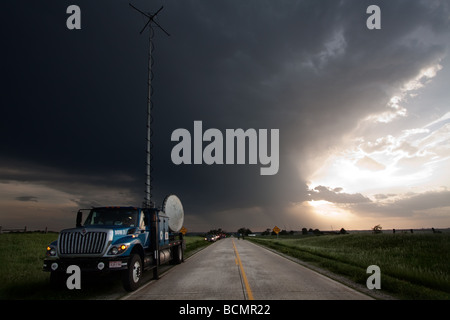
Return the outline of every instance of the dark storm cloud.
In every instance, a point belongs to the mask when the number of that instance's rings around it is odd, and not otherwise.
[[[26,202],[30,201],[33,202],[38,202],[38,198],[34,196],[19,196],[21,197],[16,197],[15,200]]]
[[[371,202],[371,200],[359,193],[351,194],[342,192],[342,188],[331,189],[327,187],[322,186],[318,186],[311,190],[310,189],[310,194],[311,200],[323,200],[335,203],[342,203],[346,204],[353,203],[358,203]]]
[[[368,201],[364,202],[350,203],[348,207],[357,215],[367,217],[375,216],[380,217],[415,217],[418,215],[422,215],[430,219],[434,217],[438,217],[439,213],[426,212],[430,210],[440,208],[444,211],[450,206],[450,192],[446,190],[441,191],[430,191],[419,194],[412,193],[401,195],[383,195],[381,194],[377,195],[377,199],[385,200],[382,202],[376,202]]]
[[[406,213],[410,213],[416,211],[426,210],[436,208],[446,207],[450,207],[450,191],[444,190],[446,191],[432,191],[426,192],[422,194],[413,194],[406,198],[396,201],[395,204],[398,208]]]
[[[282,206],[287,203],[308,200],[305,172],[311,162],[339,141],[340,137],[360,119],[368,114],[382,110],[394,90],[424,67],[439,60],[446,53],[446,46],[436,38],[449,28],[447,2],[391,1],[376,1],[382,9],[382,30],[371,32],[366,27],[368,1],[198,1],[133,1],[136,6],[146,11],[165,6],[157,21],[171,34],[169,38],[155,28],[154,75],[154,137],[154,196],[159,203],[168,192],[179,195],[190,214],[201,215],[237,208]],[[143,197],[144,181],[146,84],[148,34],[138,35],[146,20],[128,6],[128,1],[76,1],[82,12],[82,30],[70,31],[65,28],[67,1],[15,1],[4,5],[3,47],[7,48],[1,71],[6,82],[2,96],[1,137],[3,168],[14,168],[19,161],[55,169],[36,180],[59,181],[59,187],[70,191],[70,184],[111,186],[129,189],[138,201]],[[188,165],[175,166],[171,161],[171,133],[178,128],[185,128],[192,132],[194,120],[202,120],[204,128],[280,129],[280,170],[276,176],[259,176],[259,166],[241,165]],[[414,32],[419,29],[431,30],[436,39],[419,40]],[[72,181],[51,175],[63,171]]]
[[[422,193],[392,194],[378,194],[374,197],[382,202],[373,201],[359,193],[353,194],[342,192],[342,188],[336,188],[332,189],[324,186],[318,186],[313,189],[309,190],[310,200],[318,201],[322,200],[330,202],[338,206],[349,210],[357,216],[366,217],[376,216],[381,217],[413,217],[419,213],[432,209],[450,207],[450,191],[445,190],[437,191],[430,191]],[[432,217],[433,213],[428,216]]]

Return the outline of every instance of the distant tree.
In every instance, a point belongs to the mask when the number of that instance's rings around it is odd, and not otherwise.
[[[381,225],[377,225],[372,228],[374,234],[382,233],[382,229]]]
[[[268,228],[263,232],[260,234],[264,236],[266,235],[270,235],[271,234],[271,230],[272,229]]]
[[[250,229],[243,227],[241,228],[237,231],[237,232],[243,235],[244,236],[248,236],[248,235],[253,233]]]
[[[302,228],[302,235],[307,235],[308,233],[308,232],[307,228]]]
[[[223,234],[221,233],[226,233],[226,231],[225,231],[220,228],[216,229],[211,229],[210,232],[209,230],[207,234],[216,235]]]
[[[313,230],[313,233],[316,235],[320,235],[321,233],[322,232],[318,229],[314,229],[316,230]]]
[[[343,228],[341,228],[339,232],[341,234],[347,234],[347,231]]]
[[[439,230],[436,230],[433,226],[432,231],[434,233],[443,233]]]

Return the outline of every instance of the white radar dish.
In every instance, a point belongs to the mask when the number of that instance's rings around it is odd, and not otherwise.
[[[179,232],[183,226],[184,220],[184,212],[183,207],[179,198],[175,195],[168,195],[164,200],[162,208],[163,212],[169,217],[169,227],[172,232]]]

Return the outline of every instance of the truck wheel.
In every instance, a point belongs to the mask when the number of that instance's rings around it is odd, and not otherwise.
[[[140,285],[140,281],[142,277],[143,268],[142,264],[142,260],[138,254],[134,254],[129,261],[128,269],[124,271],[123,276],[123,280],[122,278],[124,288],[128,291],[133,291],[137,289]]]
[[[174,254],[173,263],[176,264],[180,264],[183,260],[183,250],[181,245],[180,245],[175,248],[174,249],[173,256]]]

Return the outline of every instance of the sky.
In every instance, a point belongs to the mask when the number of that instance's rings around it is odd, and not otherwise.
[[[171,36],[154,27],[153,75],[152,199],[159,207],[167,194],[176,194],[184,204],[186,229],[193,232],[221,228],[231,232],[243,227],[259,232],[275,226],[288,230],[299,230],[303,227],[324,230],[369,229],[378,224],[385,229],[450,228],[450,31],[450,3],[446,1],[285,0],[212,1],[202,0],[132,0],[133,5],[146,12],[154,12],[164,6],[155,19]],[[144,200],[145,183],[148,29],[139,34],[147,19],[131,8],[128,1],[30,1],[16,0],[2,4],[2,70],[0,134],[0,224],[4,228],[59,229],[74,227],[77,209],[95,206],[122,205],[140,206]],[[260,175],[261,164],[175,164],[170,155],[178,142],[171,139],[174,130],[185,129],[194,135],[194,121],[201,121],[203,130],[216,129],[224,135],[227,129],[279,130],[279,169],[274,175]],[[67,29],[67,6],[77,4],[81,12],[80,29]],[[379,5],[381,29],[369,29],[366,23],[371,14],[365,11],[371,5]],[[205,148],[210,142],[204,141],[199,147]]]

